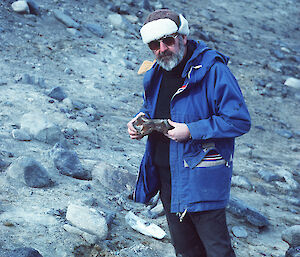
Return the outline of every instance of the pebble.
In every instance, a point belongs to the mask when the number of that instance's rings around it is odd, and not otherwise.
[[[53,12],[56,19],[61,22],[65,25],[70,28],[80,29],[80,24],[75,21],[69,16],[58,10],[54,10]]]
[[[233,226],[231,230],[234,236],[238,238],[245,238],[249,235],[248,234],[245,228],[241,226]]]
[[[39,5],[33,0],[26,0],[29,7],[30,13],[38,16],[41,14],[40,11]]]
[[[11,4],[12,9],[16,12],[22,14],[29,14],[30,12],[29,7],[27,3],[27,1],[23,1],[19,0],[21,1],[17,1]]]
[[[12,130],[12,135],[14,139],[21,141],[30,141],[31,139],[31,137],[25,130],[21,129],[16,129]]]
[[[295,78],[291,77],[290,77],[285,81],[284,85],[288,86],[289,87],[296,88],[294,89],[300,90],[300,79]]]
[[[59,101],[60,102],[64,100],[66,97],[67,99],[67,95],[64,91],[62,87],[55,87],[55,89],[54,87],[48,95],[50,97],[54,99]]]
[[[270,51],[271,55],[275,56],[277,59],[282,60],[286,57],[285,56],[283,52],[281,50],[271,49]]]
[[[300,225],[295,225],[291,227],[290,227],[283,231],[282,235],[281,236],[283,241],[287,242],[291,248],[292,247],[300,246]]]
[[[284,181],[286,180],[282,177],[269,170],[267,170],[261,169],[263,170],[259,170],[258,173],[263,180],[267,182],[278,181]]]
[[[105,34],[104,30],[103,29],[100,25],[96,24],[88,24],[87,23],[86,28],[95,35],[101,38],[103,38]]]
[[[291,139],[293,137],[293,133],[291,131],[283,129],[279,129],[275,130],[275,133],[279,135],[288,139]]]
[[[249,191],[251,191],[253,188],[252,184],[250,182],[246,177],[242,176],[233,176],[231,181],[232,185],[233,186],[234,186],[246,189]]]

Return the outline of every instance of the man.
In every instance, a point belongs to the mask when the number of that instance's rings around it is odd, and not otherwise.
[[[144,115],[148,118],[167,119],[174,128],[164,134],[156,132],[151,133],[148,137],[145,154],[141,164],[134,197],[136,201],[146,203],[160,190],[160,196],[165,210],[170,232],[172,243],[178,256],[187,257],[231,257],[235,255],[231,245],[226,222],[225,208],[228,203],[232,171],[234,146],[234,138],[248,132],[250,128],[250,117],[240,89],[236,80],[226,65],[229,59],[220,53],[209,48],[204,43],[186,39],[189,33],[188,22],[183,16],[167,9],[162,9],[154,12],[149,15],[140,31],[144,43],[148,44],[156,58],[156,62],[144,76],[144,103],[139,114],[128,123],[128,133],[132,139],[140,139],[144,137],[134,128],[133,123],[139,116]]]

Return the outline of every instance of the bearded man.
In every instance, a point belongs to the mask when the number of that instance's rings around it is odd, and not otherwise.
[[[167,119],[172,128],[164,133],[153,131],[148,137],[145,153],[141,163],[134,197],[135,201],[147,203],[159,190],[168,223],[172,242],[177,256],[188,257],[230,257],[235,256],[231,244],[226,221],[225,208],[229,201],[230,187],[233,166],[234,138],[248,132],[250,128],[250,116],[243,98],[239,85],[227,66],[228,57],[208,47],[202,42],[197,42],[187,39],[189,32],[188,22],[182,15],[167,9],[162,9],[154,12],[149,15],[140,31],[143,41],[150,49],[156,58],[156,62],[144,76],[144,103],[139,113],[127,124],[129,136],[133,139],[141,139],[144,135],[134,128],[133,124],[139,116],[144,115],[150,119]]]

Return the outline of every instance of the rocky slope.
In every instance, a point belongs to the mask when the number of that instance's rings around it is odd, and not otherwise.
[[[149,256],[169,257],[174,256],[167,229],[167,225],[159,204],[153,209],[132,202],[130,198],[146,141],[134,142],[128,138],[126,124],[138,110],[142,102],[142,76],[136,73],[144,59],[153,60],[151,54],[139,37],[139,29],[146,15],[155,8],[168,7],[184,14],[191,25],[191,38],[204,41],[210,46],[231,57],[229,67],[237,77],[252,117],[252,128],[250,132],[237,140],[231,202],[228,211],[228,222],[234,248],[238,257],[256,256],[283,257],[290,246],[299,246],[284,236],[285,242],[281,238],[283,231],[300,223],[300,153],[300,124],[299,113],[300,91],[300,47],[299,14],[300,2],[296,0],[268,1],[200,1],[166,1],[50,0],[38,1],[28,0],[23,13],[12,8],[13,0],[5,0],[0,2],[0,101],[1,105],[0,118],[0,256],[28,256],[36,249],[43,257],[100,256]],[[168,234],[161,240],[144,235],[132,229],[124,217],[130,210],[141,218],[160,226]]]

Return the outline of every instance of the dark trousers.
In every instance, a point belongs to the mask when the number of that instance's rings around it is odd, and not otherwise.
[[[157,167],[160,175],[161,186],[160,195],[164,207],[169,228],[172,242],[178,257],[235,257],[235,254],[231,246],[230,238],[227,226],[225,209],[197,212],[188,212],[180,223],[179,217],[174,213],[170,213],[171,191],[170,169],[163,167]]]

